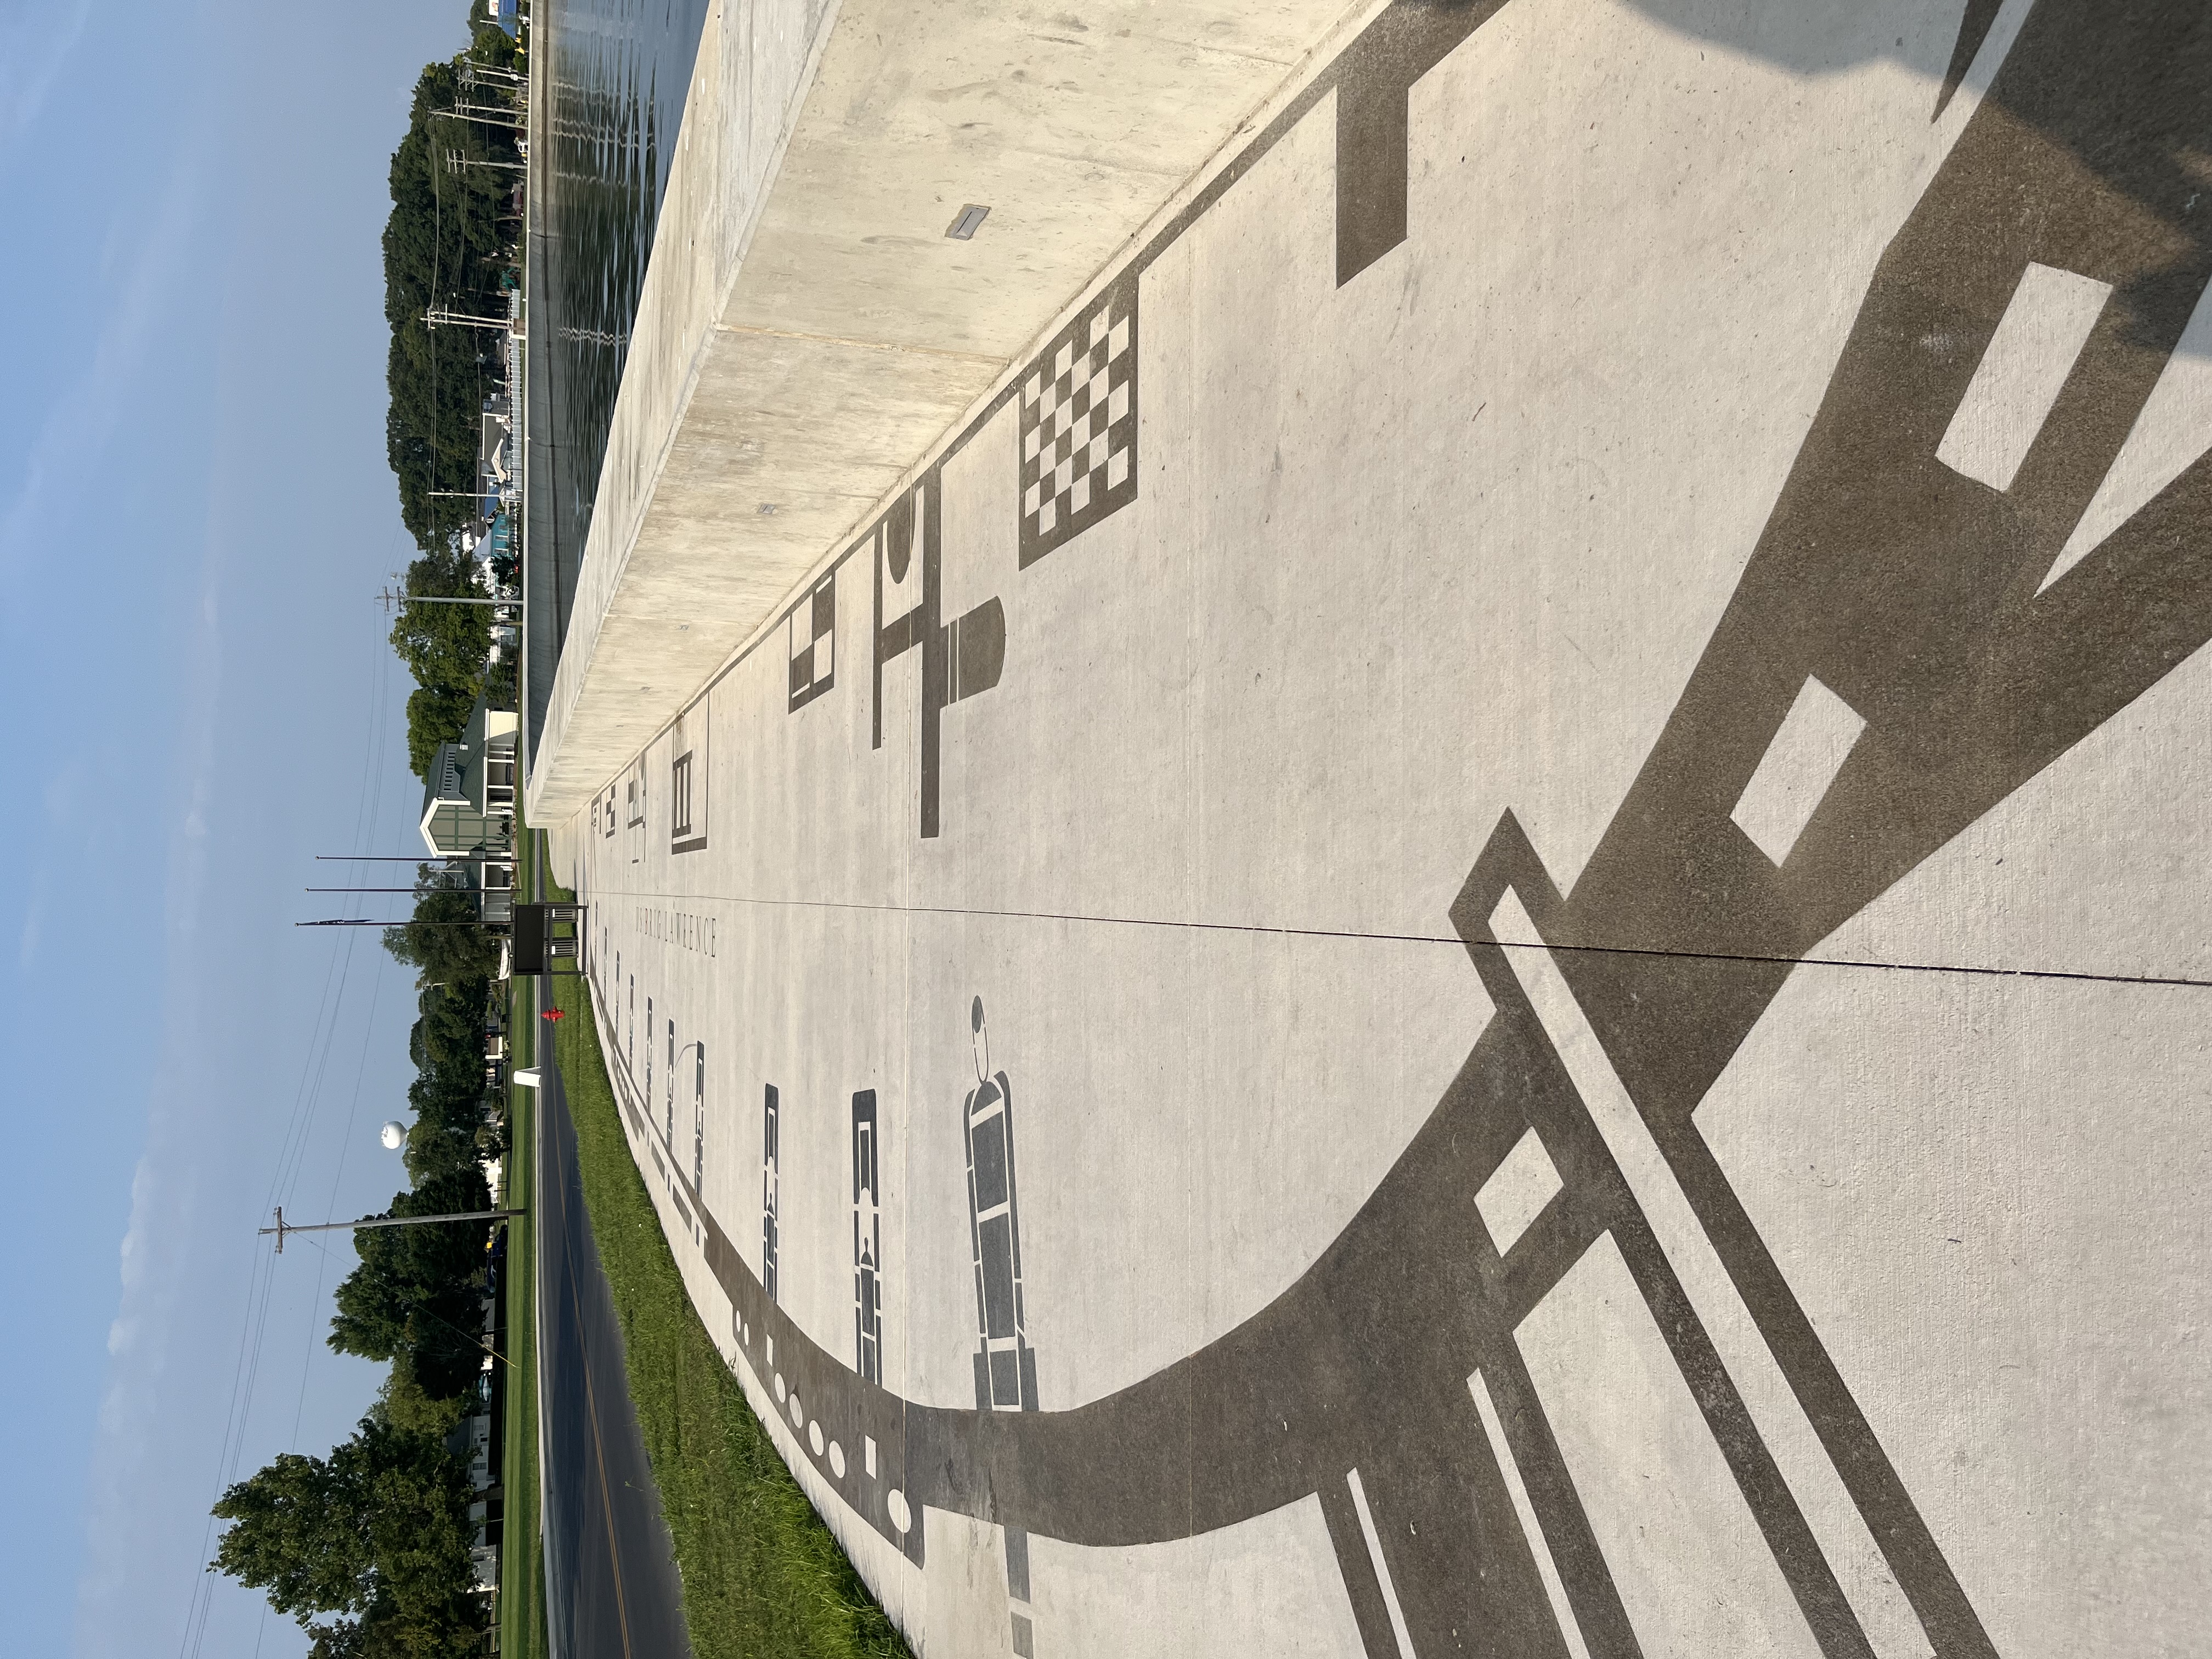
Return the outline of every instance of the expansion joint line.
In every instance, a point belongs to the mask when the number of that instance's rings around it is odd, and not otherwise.
[[[629,890],[607,893],[602,902],[628,899],[686,902],[721,902],[768,908],[809,908],[1043,921],[1370,942],[1464,945],[1456,935],[1431,934],[1018,910],[817,900],[773,899],[705,892],[669,893]],[[2131,975],[2047,968],[2029,968],[1619,945],[1501,939],[1492,941],[1503,949],[1786,966],[1804,966],[2147,987],[2212,989],[2212,979],[2179,975]]]

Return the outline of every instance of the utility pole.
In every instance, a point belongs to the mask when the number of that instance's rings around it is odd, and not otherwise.
[[[508,607],[518,607],[523,603],[520,598],[485,598],[416,595],[402,592],[396,593],[387,589],[380,592],[377,598],[389,614],[394,605],[434,604]]]
[[[492,160],[465,157],[457,150],[447,150],[446,159],[447,168],[449,173],[458,174],[466,167],[483,167],[526,172],[526,164],[520,162],[508,162]]]
[[[369,919],[331,919],[295,922],[295,927],[313,927],[349,926],[380,927],[481,927],[486,925],[478,920],[445,921],[399,918],[382,921]]]
[[[527,1214],[524,1209],[498,1209],[471,1212],[460,1212],[417,1217],[370,1217],[357,1220],[318,1224],[288,1224],[283,1218],[281,1205],[275,1209],[275,1226],[258,1230],[261,1236],[276,1235],[277,1253],[282,1254],[285,1237],[291,1233],[385,1228],[446,1223],[508,1219]]]
[[[526,120],[520,110],[493,106],[458,104],[453,109],[429,112],[432,115],[467,122],[477,122],[507,130],[520,131],[526,130]]]
[[[428,329],[442,325],[471,326],[507,331],[511,325],[511,319],[479,317],[434,307],[426,311],[424,320]]]

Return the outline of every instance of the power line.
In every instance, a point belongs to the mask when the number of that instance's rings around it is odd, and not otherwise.
[[[861,901],[790,899],[708,892],[662,892],[640,889],[610,889],[607,897],[698,902],[717,902],[763,908],[810,908],[1060,922],[1310,939],[1439,945],[1464,950],[1467,943],[1455,934],[1289,926],[1072,912],[1064,913],[972,907],[914,905]],[[1504,950],[1547,950],[1561,954],[1605,955],[1783,966],[1826,967],[1912,973],[2212,989],[2212,978],[2179,975],[2136,975],[2059,969],[1863,958],[1534,940],[1491,940]]]
[[[370,698],[369,717],[370,736],[365,750],[354,838],[356,845],[375,840],[382,797],[370,787],[374,767],[388,731],[388,710],[383,693],[388,681],[391,654],[371,645],[377,672]],[[372,981],[372,1000],[364,1023],[363,1036],[345,1127],[338,1144],[338,1154],[325,1209],[334,1209],[351,1145],[380,996],[383,974],[380,970]],[[306,1394],[317,1347],[316,1328],[321,1318],[323,1285],[330,1258],[326,1250],[319,1267],[316,1289],[310,1307],[290,1449],[296,1452]]]
[[[331,951],[291,1112],[270,1181],[270,1197],[289,1196],[301,1175],[349,982],[354,940],[349,936],[344,952]],[[225,1488],[234,1482],[248,1436],[274,1287],[273,1264],[265,1268],[258,1249],[251,1267],[232,1392],[218,1462],[219,1483]],[[355,844],[374,844],[377,801],[371,787],[377,764],[388,744],[388,658],[379,650],[356,814]],[[212,1577],[197,1566],[179,1654],[198,1654],[204,1645],[215,1594]],[[333,1202],[342,1180],[351,1127],[356,1116],[380,991],[380,975],[368,1011],[347,1127],[332,1183]],[[430,482],[435,483],[443,453],[439,440],[441,352],[434,343],[431,352],[432,413],[429,453]],[[434,192],[433,295],[440,290],[442,275],[442,194],[434,166],[428,167]],[[314,1317],[320,1313],[324,1273],[319,1268],[292,1434],[296,1445],[312,1358]],[[495,104],[476,105],[457,96],[454,111],[435,112],[503,125],[505,112]],[[488,81],[502,79],[517,87],[526,84],[519,75],[487,66],[462,66],[461,81],[474,94],[478,69]],[[428,321],[479,326],[495,321],[444,312],[434,303]],[[198,1559],[205,1561],[216,1520],[210,1510]],[[445,597],[410,596],[407,602],[469,603]],[[481,394],[483,363],[477,353],[477,381]],[[489,86],[483,94],[497,100],[502,94]],[[380,925],[348,921],[335,925]]]
[[[320,1093],[350,971],[354,939],[349,937],[344,952],[331,951],[289,1123],[270,1182],[269,1199],[274,1200],[295,1181],[315,1101]],[[267,1321],[274,1288],[273,1256],[265,1267],[258,1244],[250,1266],[248,1293],[217,1471],[218,1494],[234,1484],[245,1450],[266,1340]],[[371,641],[373,677],[354,835],[356,846],[376,838],[380,805],[372,789],[376,763],[389,737],[386,698],[390,660],[380,641]],[[179,1655],[201,1653],[211,1612],[216,1582],[208,1559],[216,1518],[210,1505],[194,1569],[194,1581]],[[303,1362],[300,1403],[303,1406],[307,1369]],[[295,1443],[301,1406],[295,1406]],[[319,1310],[319,1279],[314,1310]]]

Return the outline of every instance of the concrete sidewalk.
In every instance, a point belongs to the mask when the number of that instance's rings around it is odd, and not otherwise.
[[[1832,1659],[2194,1651],[2212,1614],[2212,1403],[2197,1347],[2212,1311],[2212,886],[2204,882],[2212,686],[2212,221],[2189,181],[2212,115],[2212,37],[2180,6],[1785,6],[1512,3],[1384,10],[1177,217],[1079,295],[1038,350],[807,574],[768,628],[552,833],[555,863],[591,905],[592,991],[630,1140],[702,1316],[862,1575],[927,1655],[1798,1655]]]
[[[890,0],[750,0],[709,5],[623,375],[553,683],[531,738],[527,805],[535,822],[565,817],[679,708],[685,695],[771,615],[792,584],[1026,354],[1059,309],[1260,122],[1302,68],[1381,0],[1091,0],[1080,17],[972,0],[915,7]],[[981,230],[951,234],[969,208],[988,210]]]

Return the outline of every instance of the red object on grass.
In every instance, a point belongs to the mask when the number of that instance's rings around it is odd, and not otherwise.
[[[541,1017],[547,1021],[556,1021],[563,1018],[562,1011],[556,1008],[544,1010]]]

